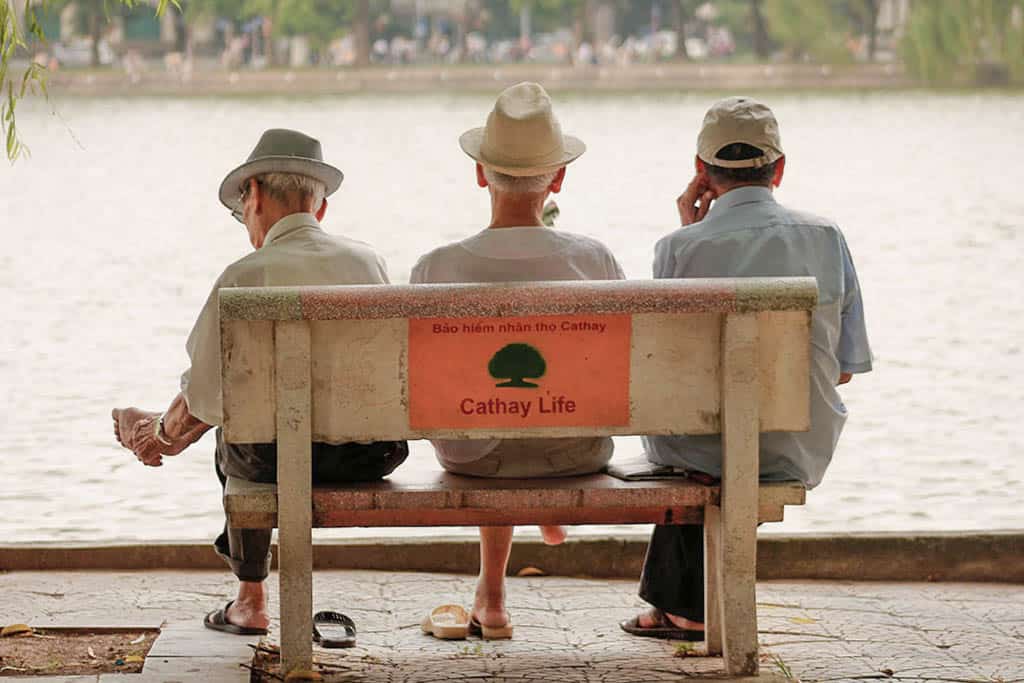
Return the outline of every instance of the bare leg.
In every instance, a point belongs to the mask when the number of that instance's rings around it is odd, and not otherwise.
[[[493,526],[479,528],[480,536],[481,568],[474,602],[473,615],[481,624],[491,627],[500,627],[506,625],[509,619],[505,606],[505,575],[510,554],[514,527],[508,526]]]
[[[225,615],[227,621],[238,626],[254,628],[268,628],[270,621],[267,606],[267,600],[264,582],[254,582],[240,581],[238,595]]]
[[[567,532],[563,526],[542,526],[539,527],[543,541],[547,545],[552,546],[561,544],[566,540]]]

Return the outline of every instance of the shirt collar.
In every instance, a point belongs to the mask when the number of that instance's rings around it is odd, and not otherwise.
[[[295,213],[282,218],[274,224],[268,232],[264,240],[264,247],[293,233],[301,228],[308,227],[319,230],[321,229],[320,225],[315,215],[308,213]]]
[[[705,218],[710,219],[724,212],[745,204],[764,202],[775,202],[771,188],[760,186],[742,186],[731,190],[717,198]]]

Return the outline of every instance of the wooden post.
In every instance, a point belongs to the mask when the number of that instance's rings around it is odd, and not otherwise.
[[[758,358],[759,333],[757,313],[725,314],[722,334],[721,403],[723,458],[718,582],[723,648],[726,672],[732,676],[756,676],[759,670],[756,604],[756,534],[759,486],[759,412],[760,396]]]
[[[312,550],[311,457],[311,357],[309,324],[305,321],[278,321],[275,325],[275,358],[278,496],[279,563],[282,671],[285,675],[295,670],[312,670]]]
[[[704,509],[704,565],[705,587],[704,595],[705,615],[705,642],[708,655],[717,656],[722,655],[721,615],[719,576],[721,538],[721,507],[708,505]]]

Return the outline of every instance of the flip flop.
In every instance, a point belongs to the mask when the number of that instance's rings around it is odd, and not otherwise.
[[[425,633],[439,639],[454,640],[461,640],[467,637],[469,629],[469,616],[466,610],[458,605],[446,604],[434,608],[424,619],[421,624],[421,630]]]
[[[513,635],[513,627],[510,621],[503,626],[499,627],[490,627],[482,624],[472,615],[469,624],[469,633],[473,635],[478,635],[487,640],[492,640],[511,639]]]
[[[321,611],[314,614],[313,640],[325,648],[348,648],[356,645],[356,628],[352,619],[342,613],[331,611]]]
[[[212,611],[206,615],[203,622],[205,627],[212,630],[219,631],[235,635],[251,636],[254,635],[267,635],[268,630],[264,628],[243,627],[232,623],[227,620],[226,614],[234,600],[227,602],[223,608]]]
[[[701,642],[705,640],[705,632],[702,630],[682,629],[671,623],[662,610],[655,608],[651,612],[655,619],[655,625],[650,627],[643,627],[639,625],[639,616],[620,623],[620,627],[626,632],[636,636],[695,642]]]

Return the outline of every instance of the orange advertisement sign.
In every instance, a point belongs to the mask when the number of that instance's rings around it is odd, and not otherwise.
[[[629,379],[631,336],[631,315],[576,315],[501,318],[443,319],[409,319],[409,418],[412,429],[458,429],[554,426],[621,426],[629,424]]]

